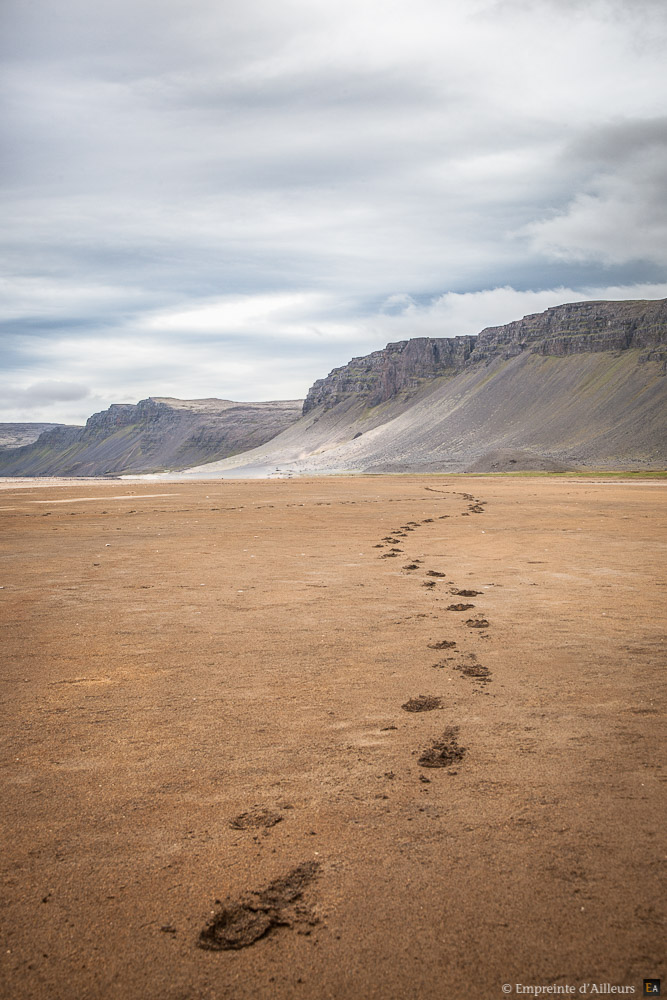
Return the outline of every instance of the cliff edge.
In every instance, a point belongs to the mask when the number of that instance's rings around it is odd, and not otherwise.
[[[41,434],[35,442],[24,447],[0,451],[0,476],[98,476],[183,469],[196,463],[216,461],[265,443],[299,418],[302,400],[243,403],[217,399],[183,400],[165,397],[150,397],[135,404],[113,404],[106,410],[92,415],[84,427],[58,427]]]
[[[417,338],[389,344],[383,349],[350,361],[347,365],[334,369],[326,378],[316,381],[307,394],[303,408],[304,415],[320,406],[326,411],[351,396],[362,397],[367,406],[376,406],[397,396],[409,397],[430,380],[462,372],[482,363],[508,359],[526,351],[548,356],[566,357],[573,354],[637,349],[642,352],[641,360],[658,360],[667,363],[667,300],[638,300],[617,302],[601,301],[573,303],[555,307],[502,326],[485,328],[478,335],[449,338]]]

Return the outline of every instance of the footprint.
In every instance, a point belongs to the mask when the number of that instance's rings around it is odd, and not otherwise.
[[[477,662],[476,654],[468,654],[468,662],[456,664],[453,669],[474,680],[481,684],[489,684],[492,677],[490,669]]]
[[[400,707],[407,712],[423,712],[430,711],[442,708],[442,699],[437,696],[418,695],[420,696],[410,699]]]
[[[229,827],[240,830],[247,829],[270,828],[282,821],[283,816],[279,813],[264,808],[242,813],[229,821]]]
[[[460,746],[458,742],[459,727],[454,726],[446,728],[439,740],[433,742],[429,748],[422,752],[418,760],[419,766],[433,768],[443,768],[462,760],[466,752],[466,748]]]
[[[451,594],[455,596],[472,597],[483,595],[483,592],[478,591],[474,590],[460,589],[452,588],[450,591]]]
[[[435,581],[434,581],[428,580],[430,581],[423,581],[422,586],[429,588],[434,588],[436,585]]]
[[[428,643],[428,648],[435,649],[445,649],[454,648],[456,645],[456,641],[445,640],[441,640],[433,643]]]
[[[488,628],[489,624],[488,620],[482,618],[480,619],[470,619],[466,620],[466,625],[471,628]]]
[[[428,570],[426,575],[428,576],[440,578],[445,578],[446,574],[442,572],[432,570]]]
[[[206,950],[238,950],[251,945],[279,926],[293,927],[298,924],[313,926],[319,921],[310,908],[303,905],[295,907],[306,889],[316,876],[320,866],[318,862],[310,861],[297,867],[287,874],[274,880],[265,889],[253,891],[237,902],[231,902],[221,907],[206,924],[198,936],[197,946]]]
[[[453,604],[448,606],[446,610],[451,611],[457,611],[459,612],[471,609],[476,606],[472,604],[466,604],[460,603],[458,604]]]
[[[419,568],[417,564],[416,563],[412,563],[406,565],[402,567],[404,570],[415,570]]]

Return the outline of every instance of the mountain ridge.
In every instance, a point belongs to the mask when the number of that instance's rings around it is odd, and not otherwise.
[[[73,427],[77,425],[66,425],[54,422],[5,422],[0,424],[0,451],[19,448],[31,444],[38,439],[40,435],[46,431],[67,426]]]
[[[0,476],[97,476],[184,468],[197,462],[221,459],[264,443],[299,417],[303,400],[244,403],[218,399],[182,400],[169,397],[149,397],[136,404],[118,403],[90,416],[84,427],[60,426],[42,433],[35,442],[24,447],[0,451]]]
[[[353,358],[348,364],[332,370],[327,377],[316,381],[307,394],[303,409],[304,415],[319,406],[329,409],[351,393],[364,393],[370,406],[375,406],[402,392],[416,389],[426,380],[458,372],[496,356],[510,358],[528,349],[545,355],[566,356],[573,354],[636,348],[646,353],[645,361],[654,352],[656,360],[667,360],[667,300],[628,300],[623,302],[587,301],[552,307],[541,313],[530,314],[508,324],[483,329],[479,334],[449,338],[417,338],[393,343],[364,357]]]
[[[305,400],[302,418],[265,446],[224,462],[185,471],[193,475],[264,475],[283,470],[294,474],[351,473],[500,471],[504,469],[659,468],[667,467],[667,299],[570,303],[464,338],[421,338],[389,344],[385,349],[352,361],[314,383]]]
[[[277,470],[303,474],[374,472],[497,470],[503,468],[662,468],[667,466],[667,299],[567,303],[473,335],[448,338],[415,338],[396,342],[338,368],[313,384],[304,400],[240,403],[220,399],[184,400],[155,396],[134,404],[115,404],[90,418],[84,428],[58,427],[43,434],[33,445],[0,452],[0,475],[108,475],[180,472],[194,476],[266,475]]]

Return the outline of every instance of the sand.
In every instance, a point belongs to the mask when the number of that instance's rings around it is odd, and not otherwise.
[[[146,496],[146,483],[5,484],[0,504],[3,716],[2,996],[7,998],[173,1000],[269,998],[423,1000],[517,995],[516,985],[619,985],[641,992],[643,978],[664,975],[664,735],[665,482],[398,476],[261,481],[169,483],[169,496]]]

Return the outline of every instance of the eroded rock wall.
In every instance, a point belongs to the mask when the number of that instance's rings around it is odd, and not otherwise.
[[[368,405],[373,406],[392,398],[402,391],[418,388],[423,382],[440,376],[446,373],[461,370],[470,355],[475,339],[472,335],[452,338],[416,338],[389,344],[383,349],[353,360],[346,365],[333,370],[326,378],[316,381],[310,390],[304,403],[303,414],[322,404],[328,409],[351,394],[363,395]]]
[[[362,396],[367,406],[375,406],[402,393],[416,390],[427,380],[462,371],[474,365],[500,358],[507,359],[528,351],[544,355],[563,356],[585,352],[620,351],[632,348],[641,350],[645,360],[665,360],[667,356],[667,300],[606,302],[605,301],[573,303],[552,308],[502,326],[485,328],[479,335],[450,338],[417,338],[392,344],[367,356],[355,359],[314,383],[304,403],[304,414],[319,406],[329,409],[351,395]]]
[[[92,415],[84,427],[58,427],[44,433],[31,445],[0,452],[0,476],[25,475],[93,476],[180,469],[199,463],[224,458],[265,443],[296,421],[300,416],[301,400],[252,403],[240,403],[215,399],[187,401],[163,398],[149,398],[136,404],[112,404],[108,409]]]

